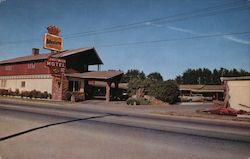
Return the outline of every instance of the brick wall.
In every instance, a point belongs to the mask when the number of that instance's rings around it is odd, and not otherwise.
[[[66,94],[68,87],[68,81],[66,77],[61,78],[55,77],[53,77],[52,80],[52,99],[55,100],[64,100],[66,96]]]

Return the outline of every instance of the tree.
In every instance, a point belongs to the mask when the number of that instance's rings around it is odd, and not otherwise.
[[[152,72],[154,73],[150,73],[147,77],[147,79],[153,81],[158,82],[162,82],[163,80],[163,78],[161,74],[157,72]]]
[[[176,79],[175,79],[178,84],[221,84],[220,77],[242,76],[250,75],[250,73],[244,70],[240,70],[240,71],[234,68],[234,69],[229,70],[224,68],[216,69],[215,69],[212,71],[206,68],[201,69],[201,68],[197,69],[189,69],[185,71],[184,71],[182,75],[176,77]]]
[[[183,84],[183,82],[182,75],[181,77],[180,75],[176,77],[175,80],[178,84]]]
[[[215,69],[214,68],[212,75],[212,79],[211,84],[220,84],[221,83],[220,78],[220,74],[219,70]]]
[[[128,84],[128,94],[131,96],[135,94],[136,94],[137,89],[142,88],[146,89],[144,90],[148,90],[148,89],[150,86],[150,84],[148,80],[141,79],[137,78],[134,78],[130,80]]]
[[[140,71],[136,69],[130,69],[132,70],[128,70],[127,73],[124,74],[121,80],[122,83],[127,83],[131,80],[135,78],[138,79],[145,79],[145,75],[143,71]]]

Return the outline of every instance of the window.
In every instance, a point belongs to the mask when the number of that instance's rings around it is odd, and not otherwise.
[[[69,85],[68,90],[72,92],[77,91],[81,90],[80,89],[80,82],[78,81],[69,81]]]
[[[28,63],[28,69],[35,69],[35,63],[34,62],[32,63]]]
[[[2,88],[6,87],[6,82],[7,84],[6,80],[1,80],[1,86]]]
[[[7,65],[6,67],[5,65],[5,70],[7,71],[11,71],[12,70],[12,66],[11,65]]]
[[[24,88],[25,86],[25,81],[22,81],[21,83],[21,87]]]

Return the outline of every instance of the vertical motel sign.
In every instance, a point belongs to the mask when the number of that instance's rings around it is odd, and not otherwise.
[[[45,33],[44,38],[44,43],[43,47],[50,50],[59,52],[63,50],[62,49],[63,38],[59,36],[60,31],[58,27],[54,26],[50,25],[52,26],[47,27],[48,33]],[[66,61],[65,59],[49,57],[46,63],[49,68],[50,68],[50,73],[51,71],[52,76],[61,78],[64,75],[66,67]]]
[[[49,68],[50,68],[50,73],[51,71],[52,76],[59,77],[59,78],[63,76],[65,72],[66,64],[66,60],[57,58],[54,58],[50,57],[47,61],[47,63],[46,63]]]

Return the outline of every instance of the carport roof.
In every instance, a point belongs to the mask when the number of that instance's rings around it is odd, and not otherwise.
[[[123,73],[119,71],[95,71],[91,72],[77,73],[70,74],[66,74],[66,76],[71,77],[84,79],[95,80],[108,80],[112,79],[121,78],[121,77]]]

